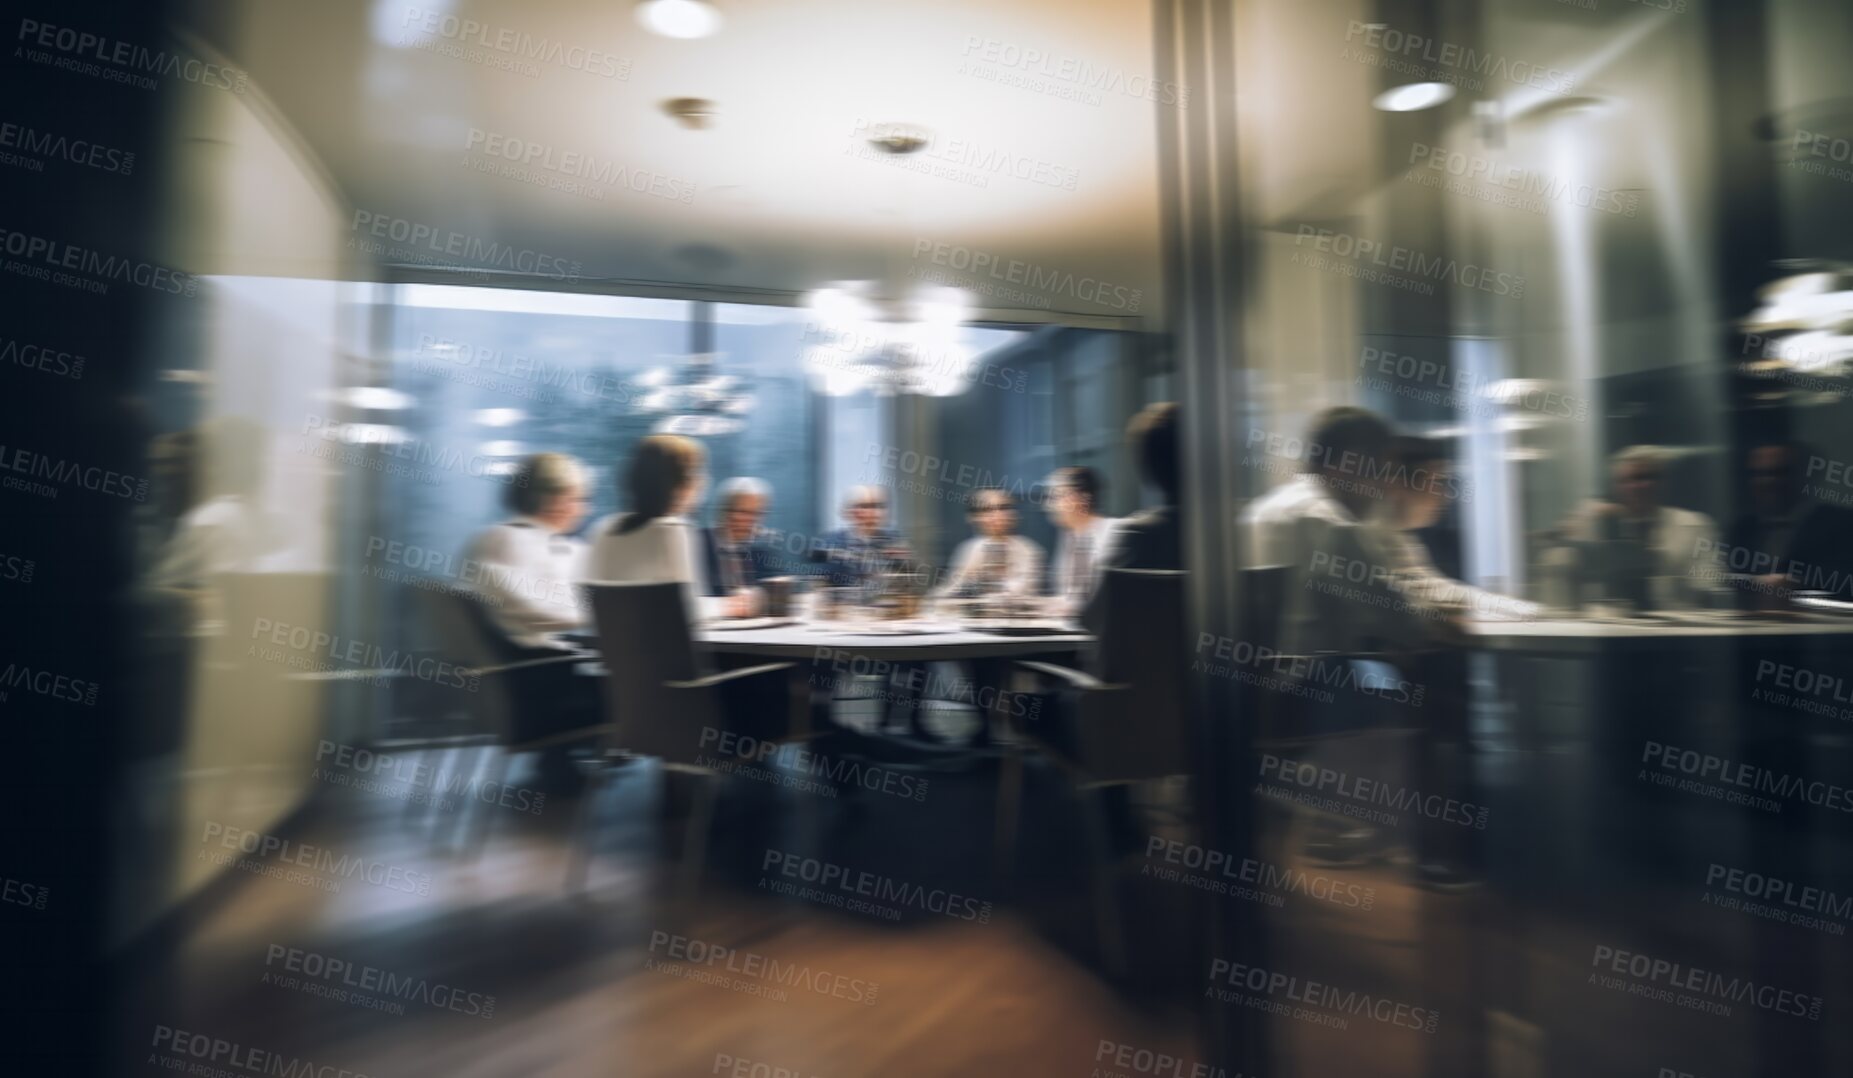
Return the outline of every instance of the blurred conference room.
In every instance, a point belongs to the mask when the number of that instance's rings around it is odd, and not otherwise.
[[[374,1076],[1622,1076],[1676,1078],[1853,1073],[1853,206],[1853,7],[1836,0],[808,0],[89,0],[9,4],[0,133],[4,521],[6,804],[0,890],[11,1073]]]

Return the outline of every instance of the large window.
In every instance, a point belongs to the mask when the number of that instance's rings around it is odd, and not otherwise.
[[[618,509],[614,469],[660,418],[637,408],[644,374],[672,364],[689,350],[691,306],[687,301],[547,293],[468,287],[411,285],[400,288],[392,314],[394,345],[390,392],[377,394],[378,421],[352,438],[392,443],[383,485],[384,524],[392,539],[434,550],[457,551],[477,529],[507,515],[501,501],[517,458],[537,451],[562,451],[580,457],[593,472],[593,518]]]

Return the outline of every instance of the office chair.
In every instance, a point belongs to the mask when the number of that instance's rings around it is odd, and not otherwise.
[[[473,699],[474,738],[492,753],[487,781],[501,786],[511,756],[597,740],[607,729],[595,722],[535,737],[521,737],[520,709],[549,706],[532,681],[533,671],[585,662],[590,653],[564,650],[553,656],[524,655],[492,620],[486,600],[471,590],[453,587],[413,589],[447,659],[460,668],[461,676],[478,679]],[[460,827],[463,834],[462,849],[472,858],[480,855],[487,836],[489,811],[474,797]],[[456,751],[454,745],[433,777],[444,772]]]
[[[1089,835],[1097,857],[1093,875],[1095,914],[1103,959],[1114,973],[1124,973],[1124,951],[1117,897],[1116,858],[1103,790],[1191,773],[1194,751],[1188,704],[1185,592],[1186,572],[1166,570],[1107,569],[1103,574],[1097,601],[1101,615],[1094,674],[1048,662],[1019,660],[1017,666],[1056,681],[1071,721],[1061,733],[1020,727],[1019,738],[1057,765],[1089,805]],[[1015,797],[1000,813],[1000,828],[1016,828]]]
[[[704,763],[703,728],[741,729],[736,720],[752,716],[755,706],[771,699],[785,701],[786,675],[796,664],[777,662],[708,674],[696,653],[680,583],[627,584],[607,583],[586,585],[603,661],[603,695],[609,720],[602,728],[606,755],[582,801],[565,883],[573,891],[584,891],[600,793],[622,764],[641,758],[656,758],[666,771],[699,775],[700,781],[685,837],[679,890],[686,903],[699,881],[721,772]]]
[[[1240,714],[1247,717],[1255,733],[1246,779],[1254,779],[1254,768],[1264,755],[1313,754],[1360,760],[1410,762],[1410,746],[1419,742],[1425,730],[1404,708],[1390,721],[1382,721],[1381,711],[1391,704],[1344,688],[1329,701],[1319,701],[1263,682],[1292,682],[1311,671],[1330,671],[1357,661],[1386,663],[1406,672],[1411,657],[1430,653],[1425,647],[1395,652],[1369,650],[1294,652],[1280,646],[1287,636],[1285,618],[1294,571],[1290,566],[1269,566],[1238,571],[1237,628],[1240,643],[1269,658],[1228,665],[1244,674],[1237,687]],[[1317,834],[1322,827],[1331,837],[1315,841],[1295,839],[1283,843],[1290,849],[1305,845],[1310,853],[1323,842],[1330,844],[1321,857],[1343,850],[1347,835],[1354,851],[1373,829],[1329,809],[1255,793],[1261,802],[1300,820]],[[1317,692],[1318,679],[1305,687]]]
[[[1280,646],[1286,637],[1284,616],[1293,568],[1287,566],[1269,566],[1238,571],[1238,629],[1241,643],[1267,655],[1267,659],[1253,663],[1253,672],[1258,678],[1243,680],[1244,713],[1256,717],[1256,748],[1263,751],[1299,748],[1328,739],[1330,734],[1308,734],[1305,729],[1307,710],[1303,697],[1276,692],[1257,683],[1257,679],[1274,678],[1285,679],[1314,665],[1369,661],[1399,666],[1408,658],[1433,652],[1427,645],[1393,652],[1376,650],[1292,652]],[[1409,733],[1420,727],[1373,724],[1370,729],[1379,734]]]

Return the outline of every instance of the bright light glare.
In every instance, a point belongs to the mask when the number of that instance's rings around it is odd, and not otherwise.
[[[1374,108],[1384,111],[1395,112],[1417,111],[1441,105],[1455,97],[1455,86],[1441,82],[1423,82],[1395,87],[1378,95],[1372,102]]]
[[[481,425],[491,427],[504,427],[513,425],[527,417],[520,409],[510,408],[489,408],[477,410],[474,414],[475,421]]]
[[[385,387],[367,386],[363,387],[352,387],[338,394],[339,400],[355,409],[376,410],[401,410],[410,406],[413,401],[412,397],[404,392]]]
[[[884,320],[882,308],[869,297],[870,282],[851,282],[815,291],[807,304],[815,319],[812,334],[821,339],[805,352],[804,361],[820,391],[836,397],[868,391],[884,396],[911,394],[949,396],[961,393],[970,385],[977,354],[958,339],[972,307],[965,291],[946,287],[924,289],[906,298],[904,320]]]
[[[713,5],[697,0],[647,0],[636,8],[637,21],[647,29],[660,35],[681,39],[694,39],[709,36],[719,29],[723,20],[719,12]]]

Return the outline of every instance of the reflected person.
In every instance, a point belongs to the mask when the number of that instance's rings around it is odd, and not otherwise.
[[[1289,571],[1277,633],[1279,649],[1288,654],[1357,653],[1425,642],[1439,626],[1397,588],[1392,571],[1397,563],[1384,508],[1393,434],[1387,422],[1369,410],[1343,405],[1319,412],[1308,427],[1301,474],[1253,502],[1241,515],[1249,568],[1286,567]]]
[[[1756,446],[1748,456],[1750,510],[1734,521],[1723,548],[1712,553],[1713,572],[1728,575],[1764,599],[1764,605],[1780,605],[1792,591],[1823,591],[1842,601],[1853,600],[1853,510],[1824,504],[1810,494],[1804,481],[1806,461],[1819,459],[1805,443],[1781,440]]]
[[[1439,520],[1449,501],[1459,497],[1452,461],[1443,442],[1419,436],[1399,436],[1395,441],[1395,465],[1386,489],[1388,529],[1385,533],[1393,577],[1400,592],[1414,605],[1452,619],[1514,620],[1534,617],[1540,612],[1536,604],[1482,589],[1445,575],[1435,566],[1433,554],[1421,535]]]
[[[1662,504],[1663,479],[1670,457],[1664,448],[1639,444],[1622,450],[1611,457],[1612,499],[1588,502],[1570,515],[1560,529],[1568,544],[1568,565],[1579,590],[1595,589],[1604,600],[1624,603],[1638,610],[1704,608],[1714,588],[1710,587],[1703,555],[1716,547],[1717,531],[1713,521],[1703,513]]]

